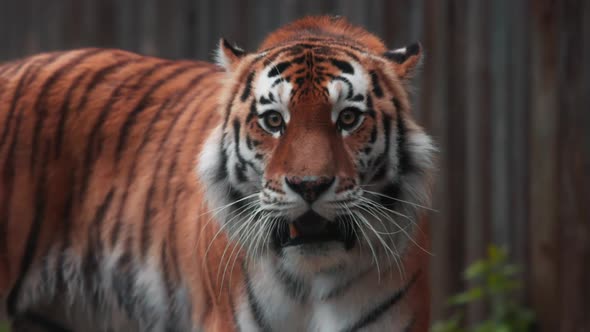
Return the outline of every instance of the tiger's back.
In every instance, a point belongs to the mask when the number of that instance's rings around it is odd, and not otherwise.
[[[133,310],[144,310],[143,316],[150,317],[149,308],[137,309],[125,297],[132,297],[134,289],[154,292],[154,304],[170,294],[154,285],[160,283],[148,278],[160,278],[159,273],[148,271],[164,269],[169,285],[180,280],[179,252],[170,252],[162,242],[177,242],[176,222],[199,209],[201,204],[187,204],[185,198],[197,195],[193,169],[202,141],[218,118],[215,108],[219,97],[220,69],[212,64],[186,61],[171,61],[141,56],[117,50],[88,49],[61,53],[44,54],[0,67],[0,298],[6,299],[9,315],[45,297],[49,298],[65,288],[79,288],[71,291],[95,295],[95,301],[111,301],[108,297],[120,298],[114,304]],[[145,286],[131,284],[142,274],[146,276]],[[108,288],[114,289],[113,294],[102,294]],[[109,275],[122,276],[120,281]]]

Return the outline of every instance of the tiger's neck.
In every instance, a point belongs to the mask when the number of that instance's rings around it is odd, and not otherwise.
[[[244,271],[245,290],[237,305],[237,321],[242,331],[353,331],[369,325],[393,327],[393,331],[402,331],[415,322],[415,314],[408,296],[417,287],[424,287],[424,278],[422,270],[414,270],[405,275],[400,275],[395,267],[391,266],[388,271],[379,271],[375,268],[360,270],[355,273],[343,273],[341,278],[337,278],[337,272],[323,274],[307,280],[289,274],[273,263],[269,258],[247,267]],[[287,327],[284,322],[290,322]]]
[[[239,326],[240,331],[355,331],[369,326],[377,330],[405,331],[411,327],[413,331],[427,331],[427,324],[429,316],[428,255],[415,245],[411,245],[406,251],[400,265],[393,262],[377,270],[376,266],[368,264],[358,269],[324,271],[313,276],[303,276],[288,272],[284,267],[278,257],[272,256],[247,263],[243,257],[225,267],[225,264],[219,264],[219,268],[212,278],[228,286],[227,299],[227,306],[221,305],[217,307],[226,308],[225,313],[233,315],[232,321]],[[427,248],[425,235],[417,239],[421,247]],[[221,286],[217,283],[216,289]]]

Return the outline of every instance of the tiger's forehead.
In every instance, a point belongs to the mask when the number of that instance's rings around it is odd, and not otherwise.
[[[366,93],[369,85],[368,79],[369,75],[365,69],[359,62],[357,57],[329,47],[318,46],[313,48],[297,49],[297,52],[286,52],[262,62],[266,64],[259,70],[253,83],[254,95],[260,104],[278,104],[288,107],[292,103],[296,103],[304,100],[308,102],[328,102],[335,105],[340,101]]]

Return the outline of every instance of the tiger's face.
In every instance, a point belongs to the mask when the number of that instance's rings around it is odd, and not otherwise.
[[[320,43],[294,43],[248,56],[222,41],[220,55],[228,70],[227,91],[222,103],[223,123],[215,129],[206,143],[199,162],[199,172],[206,185],[210,207],[230,239],[241,245],[251,258],[274,257],[283,267],[300,273],[324,271],[348,267],[361,268],[377,263],[388,264],[398,261],[413,233],[418,207],[427,204],[432,148],[430,140],[411,118],[407,93],[403,85],[406,74],[419,60],[421,48],[417,45],[383,54]]]

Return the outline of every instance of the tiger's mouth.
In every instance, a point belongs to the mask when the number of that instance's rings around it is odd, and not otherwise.
[[[284,248],[293,246],[297,246],[330,242],[339,242],[343,243],[346,250],[353,248],[355,243],[355,232],[348,216],[339,216],[333,221],[327,220],[312,210],[310,210],[295,220],[286,223],[286,228],[284,222],[282,226],[276,227],[274,233],[274,240],[276,248]]]

